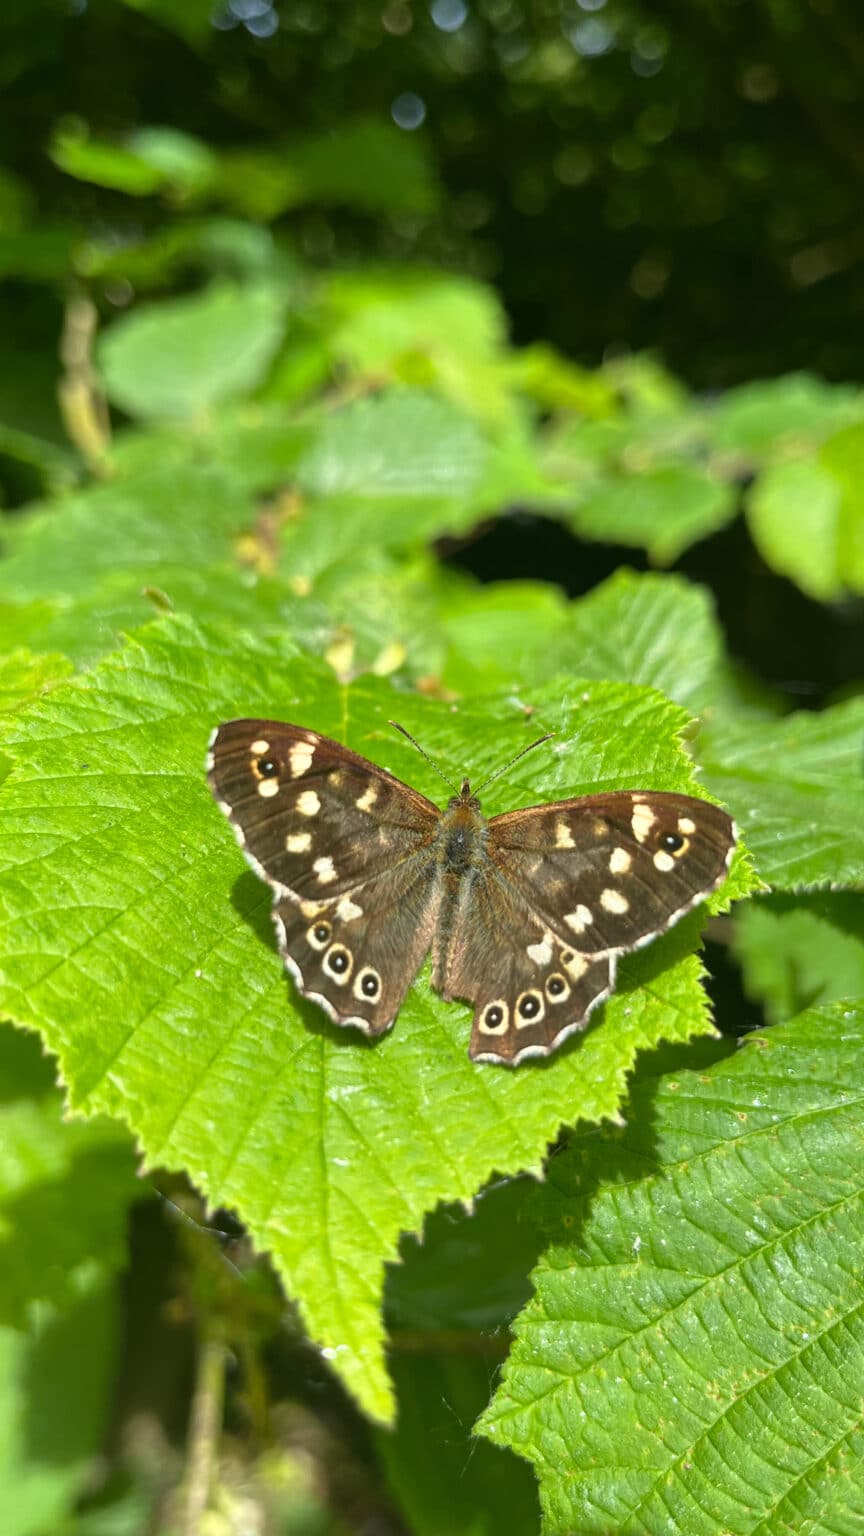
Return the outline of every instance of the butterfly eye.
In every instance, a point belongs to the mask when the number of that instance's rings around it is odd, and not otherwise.
[[[661,843],[664,848],[672,853],[677,852],[683,848],[685,844],[685,839],[677,833],[667,833],[661,837]]]
[[[257,759],[256,766],[258,774],[263,778],[271,778],[277,774],[278,770],[278,765],[272,757],[265,756]]]

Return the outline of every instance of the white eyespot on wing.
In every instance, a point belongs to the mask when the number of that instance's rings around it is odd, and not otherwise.
[[[312,867],[320,883],[325,884],[330,883],[337,878],[335,866],[332,857],[328,856],[322,856],[315,860]]]
[[[575,844],[571,831],[566,820],[561,818],[556,821],[556,847],[561,849],[574,848]]]
[[[629,901],[621,892],[611,888],[607,888],[601,893],[600,902],[605,911],[617,915],[622,915],[629,911]]]
[[[571,988],[565,977],[556,972],[548,977],[545,984],[545,990],[547,1001],[554,1006],[563,1002],[571,995]]]
[[[315,745],[304,741],[294,743],[289,752],[289,761],[292,778],[300,778],[311,766],[315,750]]]
[[[562,951],[560,958],[561,964],[574,983],[581,979],[589,967],[589,960],[582,955],[571,951]]]
[[[261,778],[257,785],[257,789],[258,795],[264,798],[270,798],[278,794],[280,786],[278,777]]]
[[[374,806],[378,798],[378,786],[373,782],[368,785],[364,792],[356,799],[355,804],[358,809],[364,812],[370,812]]]
[[[544,933],[542,941],[527,946],[527,953],[532,962],[540,966],[547,966],[552,958],[553,950],[552,935],[548,931]]]
[[[326,949],[332,937],[332,929],[329,922],[316,922],[306,931],[306,939],[313,949],[320,950]]]
[[[339,985],[346,985],[350,978],[353,965],[353,956],[351,951],[344,945],[334,942],[327,951],[322,962],[322,966],[326,974]]]
[[[678,818],[677,827],[679,832],[686,836],[693,835],[696,831],[696,824],[691,818],[685,816]]]
[[[321,803],[319,797],[315,791],[311,790],[306,790],[299,795],[297,801],[297,809],[299,813],[305,816],[310,817],[317,815],[320,810]]]
[[[305,832],[297,834],[288,834],[285,839],[285,847],[287,852],[301,854],[310,851],[312,839],[310,833]]]
[[[624,874],[630,870],[632,862],[631,856],[627,850],[622,847],[616,847],[611,854],[608,865],[610,873],[617,875]]]
[[[573,912],[565,914],[564,921],[573,932],[580,934],[593,923],[593,914],[587,906],[579,903]]]
[[[658,850],[653,857],[653,864],[660,872],[669,872],[675,868],[675,859],[671,854],[663,850]]]
[[[515,1019],[517,1029],[529,1028],[541,1023],[545,1015],[545,1005],[542,993],[535,989],[529,989],[521,994],[517,1000],[515,1011]]]
[[[342,921],[351,922],[363,916],[364,909],[352,900],[350,892],[340,898],[337,903],[335,909],[336,916]]]
[[[655,824],[657,819],[650,806],[640,801],[635,801],[631,819],[632,829],[635,837],[640,843],[646,840]]]
[[[381,977],[379,972],[370,966],[365,966],[359,972],[354,983],[353,989],[354,996],[361,1000],[374,1003],[381,994]]]
[[[498,1036],[506,1033],[509,1025],[509,1010],[507,1004],[501,999],[495,999],[485,1006],[478,1021],[478,1027],[481,1032],[488,1035]]]

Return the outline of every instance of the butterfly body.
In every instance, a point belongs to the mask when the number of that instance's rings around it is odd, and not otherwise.
[[[568,1035],[585,1027],[590,1011],[613,990],[617,955],[645,944],[705,897],[724,877],[734,849],[734,828],[725,811],[693,797],[644,791],[619,791],[532,807],[487,819],[466,779],[444,810],[376,765],[308,728],[270,721],[238,719],[216,729],[207,766],[210,784],[250,863],[274,890],[273,915],[282,956],[303,995],[320,1004],[336,1023],[354,1025],[373,1037],[389,1029],[426,954],[433,953],[433,984],[446,999],[465,998],[475,1005],[470,1054],[476,1060],[514,1065],[527,1057],[548,1055]]]

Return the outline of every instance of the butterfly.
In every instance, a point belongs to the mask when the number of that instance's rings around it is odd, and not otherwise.
[[[207,764],[209,783],[252,868],[273,888],[273,916],[281,955],[301,994],[322,1007],[332,1020],[376,1037],[390,1029],[426,954],[433,953],[433,984],[446,1000],[465,999],[475,1006],[469,1054],[476,1061],[513,1065],[554,1051],[614,989],[617,958],[653,940],[720,885],[735,849],[735,826],[727,813],[710,802],[675,793],[619,790],[520,809],[486,819],[467,779],[443,809],[371,761],[307,727],[265,720],[240,719],[220,725],[212,735]]]

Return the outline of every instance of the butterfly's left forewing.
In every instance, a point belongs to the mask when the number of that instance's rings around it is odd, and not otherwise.
[[[305,728],[279,722],[252,719],[227,722],[214,732],[208,764],[208,781],[250,864],[274,889],[274,922],[282,956],[302,992],[323,1007],[336,1022],[355,1024],[371,1035],[389,1028],[431,942],[441,895],[429,849],[435,838],[440,812],[431,802],[378,767],[334,741]]]

